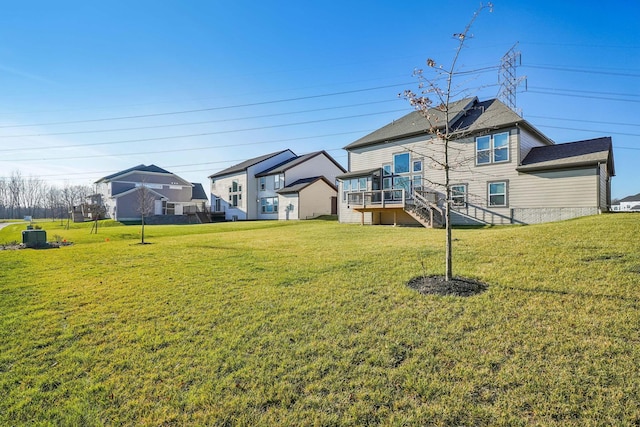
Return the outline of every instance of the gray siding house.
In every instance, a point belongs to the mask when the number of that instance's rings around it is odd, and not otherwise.
[[[211,183],[212,210],[214,215],[218,214],[228,220],[283,219],[304,219],[327,214],[335,213],[337,190],[334,184],[337,176],[345,172],[344,168],[338,164],[326,151],[319,151],[299,156],[289,149],[252,158],[209,176]]]
[[[95,182],[96,194],[91,197],[94,203],[98,203],[104,206],[105,216],[120,221],[140,221],[140,215],[142,195],[146,193],[150,206],[150,215],[154,217],[151,221],[158,223],[203,222],[209,222],[206,214],[208,198],[201,184],[189,182],[166,170],[154,165],[138,165],[130,168],[104,177]]]
[[[449,146],[449,157],[452,197],[452,224],[526,224],[560,220],[609,211],[611,203],[611,177],[615,175],[611,137],[557,144],[497,99],[481,101],[474,97],[450,104],[448,125],[454,137]],[[367,224],[399,224],[433,226],[442,226],[445,195],[443,161],[443,141],[431,133],[431,125],[443,129],[446,116],[437,107],[431,111],[431,124],[419,112],[413,112],[347,145],[349,172],[338,177],[340,221]]]

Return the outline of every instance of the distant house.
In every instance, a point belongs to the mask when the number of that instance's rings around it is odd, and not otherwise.
[[[476,98],[468,98],[450,104],[448,125],[454,137],[449,146],[450,160],[452,224],[489,224],[536,223],[559,220],[608,211],[611,203],[610,187],[614,169],[611,137],[557,144],[497,99],[480,101]],[[442,142],[430,132],[430,124],[417,112],[413,112],[347,145],[349,172],[338,177],[340,221],[367,224],[421,224],[428,227],[443,225],[444,192],[444,172],[438,163],[442,161]],[[433,109],[431,115],[441,130],[445,124],[445,116],[441,110]]]
[[[614,205],[612,210],[617,211],[633,211],[637,212],[640,211],[640,193],[634,195],[626,197],[622,199],[615,205]]]
[[[104,177],[95,182],[96,194],[91,196],[92,202],[104,206],[105,217],[121,221],[140,221],[141,199],[144,193],[152,202],[150,222],[163,223],[202,222],[208,222],[208,217],[206,213],[208,200],[206,192],[200,183],[191,183],[173,173],[154,165],[140,165]]]
[[[337,190],[334,184],[337,175],[344,173],[344,169],[326,151],[319,151],[299,156],[289,149],[252,158],[209,176],[211,184],[212,211],[220,213],[227,220],[280,219],[304,219],[332,213],[331,206],[336,206]]]

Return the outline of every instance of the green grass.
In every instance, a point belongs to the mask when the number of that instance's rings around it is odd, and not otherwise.
[[[640,379],[640,287],[640,216],[616,214],[534,226],[454,230],[454,273],[490,284],[486,293],[467,298],[425,296],[412,291],[404,283],[422,273],[421,260],[430,275],[443,273],[444,230],[344,225],[329,221],[283,222],[247,222],[183,226],[147,226],[145,240],[153,244],[139,246],[139,227],[103,226],[97,235],[89,234],[91,224],[73,224],[69,231],[52,222],[40,222],[51,241],[53,234],[75,243],[61,249],[0,251],[0,425],[193,425],[234,426],[449,425],[562,426],[637,425],[640,421]],[[0,242],[19,240],[24,225],[11,225],[0,232]]]

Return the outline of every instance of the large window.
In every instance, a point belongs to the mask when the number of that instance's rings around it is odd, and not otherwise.
[[[242,186],[237,181],[233,181],[229,188],[229,205],[235,207],[242,206]]]
[[[395,154],[394,157],[393,167],[394,174],[399,174],[406,173],[410,172],[410,157],[409,153],[403,153],[399,154]]]
[[[508,203],[507,199],[508,181],[500,181],[498,182],[492,182],[488,183],[488,198],[490,207],[506,207]]]
[[[457,184],[451,186],[451,194],[452,204],[455,206],[466,206],[467,200],[467,188],[466,184]]]
[[[277,213],[278,211],[278,198],[276,197],[269,197],[267,198],[261,198],[260,200],[261,208],[261,212],[269,214],[270,213]]]
[[[497,134],[481,136],[476,138],[476,164],[479,165],[504,162],[509,161],[509,133],[507,132]]]

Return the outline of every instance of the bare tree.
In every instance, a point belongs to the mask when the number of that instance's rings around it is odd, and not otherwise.
[[[11,212],[11,218],[15,219],[20,217],[21,213],[21,196],[24,190],[24,180],[20,172],[21,171],[13,171],[9,179],[8,185],[9,197],[9,205]]]
[[[142,184],[138,189],[138,199],[137,210],[141,217],[141,244],[145,244],[144,235],[145,237],[145,217],[149,216],[154,210],[155,198],[146,184],[142,182]]]
[[[452,197],[450,175],[452,164],[451,142],[462,136],[455,129],[451,129],[452,107],[452,99],[464,92],[454,85],[454,80],[459,71],[457,67],[457,63],[465,43],[470,36],[470,29],[482,10],[486,8],[492,11],[492,3],[485,4],[481,4],[474,14],[462,33],[456,33],[453,37],[457,40],[458,45],[450,65],[445,67],[439,64],[431,58],[427,59],[427,66],[435,71],[435,78],[427,78],[421,69],[414,71],[414,75],[419,81],[419,94],[407,89],[402,95],[429,123],[430,133],[434,136],[440,150],[436,155],[428,156],[435,165],[444,171],[444,182],[435,183],[445,189],[445,217],[446,239],[445,270],[445,280],[449,281],[452,277],[452,242],[451,209]]]

